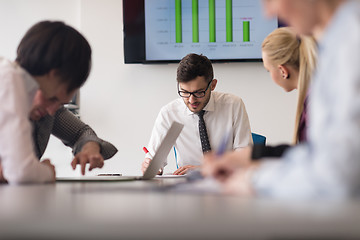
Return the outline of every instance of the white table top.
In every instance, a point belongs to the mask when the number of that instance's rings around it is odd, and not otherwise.
[[[115,182],[59,182],[55,184],[39,185],[26,185],[18,186],[0,185],[0,239],[51,239],[128,239],[227,239],[231,238],[242,239],[329,239],[360,239],[360,201],[336,202],[284,202],[261,199],[248,199],[236,197],[211,194],[179,193],[166,190],[162,191],[158,188],[178,181],[185,181],[180,179],[157,179],[149,181]]]

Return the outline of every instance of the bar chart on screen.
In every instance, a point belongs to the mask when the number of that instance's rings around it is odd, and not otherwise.
[[[145,27],[146,37],[145,41],[146,49],[146,58],[149,60],[163,60],[180,59],[189,52],[202,53],[212,59],[252,59],[261,58],[261,42],[269,33],[277,27],[277,19],[267,19],[262,15],[261,1],[247,0],[153,0],[145,2]]]

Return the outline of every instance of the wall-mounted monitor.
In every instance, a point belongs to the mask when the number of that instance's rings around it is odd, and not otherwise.
[[[261,45],[264,38],[279,25],[277,19],[268,19],[264,17],[260,0],[123,0],[124,32],[124,45],[125,63],[146,63],[169,62],[177,62],[188,53],[196,53],[205,55],[213,61],[261,61]]]

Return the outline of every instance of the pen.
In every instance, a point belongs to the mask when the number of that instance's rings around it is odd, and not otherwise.
[[[146,147],[143,147],[143,152],[144,150],[145,154],[149,154],[147,155],[152,159],[153,158],[151,154]],[[157,174],[158,175],[162,175],[163,173],[163,169],[161,168]]]
[[[153,158],[151,154],[146,147],[143,147],[143,151],[146,152],[144,153],[149,155],[151,159]]]
[[[230,132],[229,132],[225,135],[224,136],[220,145],[216,153],[216,156],[219,157],[224,154],[225,150],[226,152],[226,147],[228,143],[230,134]]]

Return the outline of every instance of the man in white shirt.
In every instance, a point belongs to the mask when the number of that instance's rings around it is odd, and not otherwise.
[[[171,102],[162,108],[156,120],[148,146],[149,153],[142,164],[142,171],[144,172],[165,135],[170,127],[172,122],[176,121],[185,125],[175,144],[177,156],[177,163],[178,169],[172,174],[177,175],[183,175],[189,170],[200,166],[202,163],[203,154],[211,149],[218,150],[225,138],[229,139],[226,145],[226,150],[234,150],[252,145],[252,138],[249,120],[247,114],[244,103],[239,97],[225,93],[213,92],[217,84],[217,80],[213,78],[213,70],[211,62],[207,57],[195,54],[189,54],[182,59],[177,70],[177,77],[179,98]]]
[[[74,94],[86,80],[91,68],[91,49],[86,39],[77,31],[61,22],[42,21],[30,28],[21,41],[18,48],[16,61],[14,62],[0,58],[0,158],[1,171],[0,181],[6,181],[11,184],[28,183],[42,183],[55,181],[55,170],[53,165],[47,160],[40,162],[35,155],[32,139],[32,130],[29,118],[31,107],[36,92],[39,88],[44,96],[40,104],[56,109],[71,100]]]

